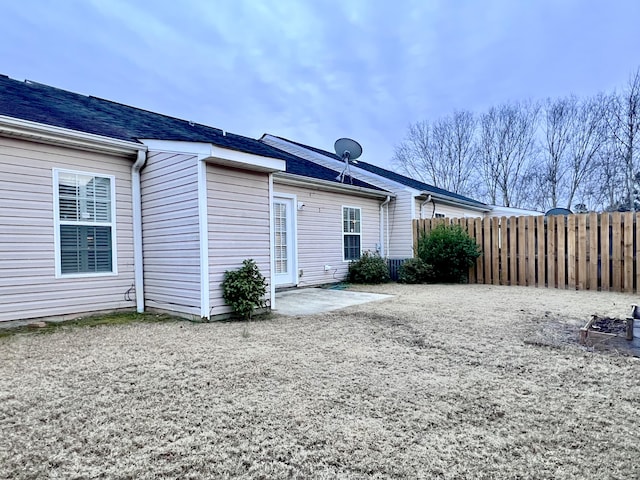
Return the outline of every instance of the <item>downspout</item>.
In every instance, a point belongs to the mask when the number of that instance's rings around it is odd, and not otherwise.
[[[380,219],[380,250],[381,248],[380,255],[382,258],[386,258],[388,248],[385,248],[385,241],[389,242],[388,241],[388,205],[392,197],[387,196],[384,202],[380,204],[380,213],[379,211]],[[385,217],[384,212],[384,207],[387,206],[386,225],[387,223],[387,233],[385,237],[384,225],[384,221]]]
[[[420,219],[423,219],[423,208],[425,204],[431,201],[432,201],[432,196],[429,194],[426,199],[420,205]],[[434,212],[435,210],[435,201],[434,203]],[[433,218],[433,215],[432,216]]]
[[[136,309],[138,313],[144,312],[145,304],[144,298],[143,253],[142,228],[141,191],[141,177],[140,172],[146,161],[146,150],[140,149],[137,153],[137,157],[131,169],[132,193],[133,236],[134,258],[134,284],[136,299]]]

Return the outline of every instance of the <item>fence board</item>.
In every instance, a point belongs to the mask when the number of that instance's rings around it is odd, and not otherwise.
[[[475,229],[474,225],[475,223],[475,218],[466,218],[465,229],[470,236],[475,239]],[[477,283],[476,271],[477,269],[475,265],[470,268],[469,277],[469,283],[474,284],[472,283]]]
[[[588,284],[587,288],[591,290],[598,290],[598,241],[599,237],[598,220],[598,215],[595,213],[590,213],[588,217],[589,252],[587,262],[588,260]]]
[[[600,260],[601,290],[604,291],[609,291],[611,288],[611,262],[610,258],[612,245],[611,244],[611,235],[610,228],[611,219],[610,214],[606,213],[601,215],[600,236],[601,241],[600,244]]]
[[[579,290],[583,290],[587,289],[588,282],[587,281],[587,257],[586,259],[587,251],[587,219],[585,214],[576,215],[577,231],[577,238],[576,236],[577,244],[577,274],[576,285]]]
[[[508,242],[509,238],[508,225],[508,221],[506,217],[501,217],[499,222],[500,224],[500,265],[499,269],[500,275],[500,285],[508,285],[508,252],[509,244]]]
[[[612,287],[614,291],[621,291],[622,287],[622,279],[623,275],[622,268],[622,220],[621,213],[615,211],[611,216],[611,220],[612,234],[611,238],[612,246],[612,261],[611,259],[612,267],[611,271],[612,275]]]
[[[509,285],[517,285],[517,240],[516,217],[513,216],[508,219],[509,231],[509,271],[508,275],[509,281]]]
[[[545,217],[541,216],[535,218],[536,222],[537,252],[536,256],[537,274],[537,285],[544,288],[547,284],[546,277],[546,230],[544,221]]]
[[[484,258],[483,259],[484,253],[482,249],[482,225],[483,219],[477,218],[475,221],[474,229],[475,231],[475,239],[478,245],[480,245],[482,253],[478,258],[476,262],[476,273],[477,283],[484,284],[484,270],[483,266]]]
[[[491,240],[490,223],[490,219],[485,218],[483,221],[483,231],[484,253],[484,283],[488,284],[492,283],[491,270]]]
[[[517,221],[518,241],[517,249],[518,261],[518,285],[522,286],[526,286],[526,225],[524,217],[518,217]]]
[[[500,283],[499,260],[500,262],[500,243],[501,241],[499,227],[499,217],[491,217],[491,230],[492,240],[491,244],[492,283],[495,285],[499,285]]]
[[[633,259],[634,255],[633,246],[634,245],[633,236],[634,231],[633,220],[634,215],[630,212],[623,214],[624,232],[623,230],[624,268],[624,281],[623,290],[626,292],[633,292],[633,280],[634,276],[633,265]]]
[[[535,278],[536,274],[535,269],[535,218],[530,216],[526,217],[527,231],[526,239],[527,247],[526,245],[527,263],[526,285],[531,286],[536,286]]]
[[[556,257],[557,251],[556,220],[555,216],[546,217],[547,225],[547,255],[546,253],[547,261],[547,285],[551,288],[556,288],[558,284],[556,276]]]

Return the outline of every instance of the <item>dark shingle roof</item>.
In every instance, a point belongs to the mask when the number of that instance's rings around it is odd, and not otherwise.
[[[397,173],[360,160],[358,158],[356,167],[383,177],[414,189],[448,197],[468,203],[480,207],[488,207],[483,203],[465,196],[413,179]],[[273,136],[288,142],[336,160],[342,161],[342,159],[334,153],[303,144],[281,137]]]
[[[253,154],[273,157],[276,152],[258,140],[230,133],[225,134],[222,130],[98,98],[75,93],[29,81],[22,82],[0,75],[0,114],[21,119],[117,139],[136,142],[140,139],[155,139],[212,143],[218,146]]]
[[[87,96],[29,81],[19,81],[0,75],[0,115],[12,117],[44,124],[122,140],[137,142],[141,139],[153,139],[211,143],[221,147],[267,157],[280,159],[286,161],[286,171],[293,174],[336,182],[337,172],[274,148],[258,140],[227,132],[219,129],[156,113],[91,96]],[[378,190],[382,190],[365,182],[354,180],[353,185]]]

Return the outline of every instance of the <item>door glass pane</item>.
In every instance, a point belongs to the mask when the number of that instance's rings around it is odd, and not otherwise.
[[[279,274],[288,273],[287,242],[287,219],[286,204],[275,202],[274,205],[274,219],[275,241],[275,265],[276,273]]]

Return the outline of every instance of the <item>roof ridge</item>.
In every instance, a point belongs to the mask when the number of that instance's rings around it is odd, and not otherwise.
[[[130,105],[120,102],[91,95],[89,95],[88,98],[115,105],[128,108],[142,112],[148,113],[154,115],[161,116],[168,119],[175,120],[182,122],[187,123],[192,126],[197,126],[219,131],[222,136],[225,131],[226,130],[190,120],[188,120],[171,115],[169,115],[153,111],[148,109]]]
[[[159,116],[176,121],[187,123],[191,126],[197,126],[213,130],[222,135],[226,132],[222,128],[215,127],[201,123],[154,111],[144,108],[92,95],[88,95],[54,86],[45,83],[27,79],[22,81],[12,78],[7,75],[0,75],[3,77],[17,82],[43,87],[61,92],[68,95],[70,94],[88,99],[115,105],[150,114]]]

